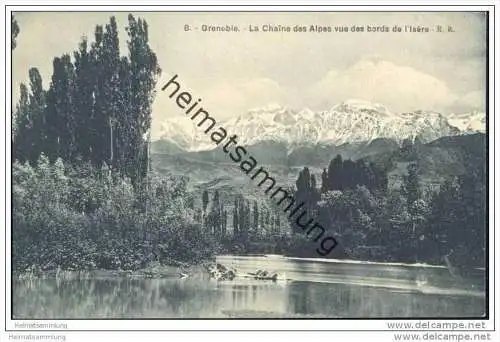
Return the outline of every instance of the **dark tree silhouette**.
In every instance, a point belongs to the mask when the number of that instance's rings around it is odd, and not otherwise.
[[[18,23],[14,17],[13,15],[11,18],[11,50],[13,50],[16,48],[17,44],[16,38],[20,32],[20,29]]]
[[[416,163],[408,163],[407,170],[408,174],[403,177],[403,182],[401,190],[406,199],[408,211],[411,213],[414,211],[414,204],[420,197],[420,184],[419,176],[418,167]]]
[[[202,206],[204,214],[206,212],[209,200],[209,195],[207,190],[204,190],[202,196]]]

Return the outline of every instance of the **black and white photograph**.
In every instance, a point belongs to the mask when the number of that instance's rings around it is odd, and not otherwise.
[[[490,219],[490,139],[493,110],[490,106],[490,11],[484,10],[303,10],[153,10],[130,8],[79,10],[19,8],[6,12],[11,21],[6,54],[10,56],[10,70],[6,135],[9,211],[7,230],[10,311],[6,318],[14,322],[36,322],[56,330],[72,320],[209,320],[220,328],[225,321],[242,320],[331,320],[340,324],[344,320],[394,320],[393,330],[419,326],[399,326],[396,320],[477,320],[477,324],[492,317],[490,276],[493,223]]]

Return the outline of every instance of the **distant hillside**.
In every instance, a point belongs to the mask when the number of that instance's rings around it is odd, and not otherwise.
[[[390,184],[396,186],[406,172],[406,165],[411,161],[415,161],[419,164],[424,182],[438,185],[448,177],[464,174],[469,167],[484,167],[486,162],[486,135],[482,133],[473,134],[440,138],[427,144],[416,141],[410,150],[406,150],[390,139],[376,139],[368,143],[346,144],[339,146],[330,145],[298,146],[288,155],[284,144],[273,142],[261,142],[249,147],[248,151],[257,158],[259,165],[265,166],[272,176],[281,184],[295,185],[296,178],[303,166],[308,166],[312,173],[316,174],[319,182],[321,172],[337,154],[354,159],[364,158],[390,171]],[[157,172],[188,176],[199,189],[224,189],[230,192],[242,193],[252,196],[260,196],[258,188],[220,148],[209,151],[191,152],[180,151],[167,142],[154,142],[152,148],[153,169]]]
[[[339,146],[325,144],[321,144],[313,146],[299,146],[296,148],[289,154],[287,162],[291,165],[296,166],[322,166],[326,168],[325,161],[329,161],[339,154],[345,159],[349,158],[354,160],[383,152],[394,151],[398,149],[399,145],[395,140],[383,138],[379,138],[371,141],[352,143],[346,143]]]
[[[477,134],[443,137],[426,144],[417,143],[412,146],[411,150],[405,150],[401,148],[393,151],[378,153],[367,158],[390,171],[393,178],[397,178],[406,173],[406,166],[408,162],[413,161],[418,163],[423,179],[432,183],[439,183],[452,176],[458,176],[467,172],[469,168],[486,168],[486,135],[482,133],[475,133]]]
[[[325,162],[331,160],[339,153],[344,158],[358,159],[378,153],[397,150],[400,146],[395,140],[383,138],[379,138],[371,141],[367,141],[352,143],[345,143],[338,146],[331,144],[301,144],[291,147],[282,142],[270,141],[261,141],[249,146],[242,145],[247,149],[249,155],[253,156],[262,164],[297,166],[324,166]],[[185,151],[173,142],[162,140],[151,143],[151,150],[153,154],[157,154],[180,155],[192,160],[196,160],[208,162],[224,162],[229,161],[228,156],[222,150],[222,146],[209,150],[190,152]]]
[[[159,140],[151,143],[151,153],[154,154],[171,154],[169,155],[185,153],[185,151],[176,144],[170,141],[164,140]]]

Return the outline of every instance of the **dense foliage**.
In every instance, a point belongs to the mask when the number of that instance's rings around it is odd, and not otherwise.
[[[151,121],[151,109],[157,77],[161,71],[158,65],[156,56],[149,46],[148,37],[148,24],[143,20],[129,15],[126,30],[128,34],[128,56],[120,56],[117,22],[113,16],[105,27],[96,25],[94,42],[89,45],[87,38],[82,39],[72,58],[69,53],[53,59],[53,73],[48,91],[43,89],[41,76],[37,68],[30,68],[29,73],[29,89],[22,83],[20,87],[20,99],[15,112],[15,125],[13,144],[14,158],[22,162],[27,161],[34,164],[42,152],[53,162],[58,158],[71,163],[79,161],[89,161],[98,168],[105,163],[115,171],[131,179],[136,184],[146,175],[149,161],[147,146]]]
[[[51,269],[59,266],[65,269],[138,269],[154,261],[168,263],[174,261],[196,262],[209,257],[220,250],[221,246],[194,218],[196,212],[188,206],[192,196],[187,190],[187,181],[183,178],[164,178],[148,177],[147,190],[137,195],[129,179],[114,176],[106,166],[96,170],[91,164],[65,166],[60,159],[51,164],[46,156],[41,155],[35,167],[17,162],[13,165],[12,214],[12,259],[14,269],[24,270],[34,264],[44,269]]]
[[[307,168],[302,169],[297,181],[296,198],[307,203],[309,216],[317,216],[321,223],[337,236],[346,257],[366,260],[443,263],[446,255],[460,265],[477,266],[484,267],[486,251],[486,175],[484,165],[474,165],[469,167],[468,173],[458,177],[453,177],[444,182],[437,191],[424,190],[417,163],[411,160],[407,164],[407,175],[403,177],[401,189],[387,189],[387,174],[373,165],[367,165],[361,160],[354,162],[337,157],[330,164],[329,171],[323,171],[323,184],[319,189],[315,184],[314,176],[310,174]],[[345,172],[346,166],[350,168],[349,172]],[[294,230],[299,234],[300,228]]]
[[[148,148],[152,104],[157,77],[161,73],[155,54],[149,46],[147,22],[128,15],[127,36],[128,56],[120,56],[117,22],[113,16],[105,26],[96,25],[94,41],[90,44],[84,37],[73,55],[65,54],[53,59],[53,72],[48,90],[43,89],[42,77],[36,68],[29,69],[29,87],[21,83],[19,100],[14,113],[13,137],[12,198],[12,241],[13,265],[15,269],[23,270],[34,265],[46,269],[61,267],[65,269],[133,269],[142,267],[150,262],[195,261],[210,257],[220,249],[220,244],[203,227],[193,206],[193,199],[187,190],[187,180],[165,177],[158,179],[151,175]],[[12,35],[13,49],[19,29],[17,22],[12,19]]]

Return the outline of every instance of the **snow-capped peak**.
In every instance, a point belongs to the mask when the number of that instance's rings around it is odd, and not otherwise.
[[[448,121],[451,125],[456,127],[462,131],[466,133],[483,132],[486,130],[486,113],[478,111],[475,111],[471,113],[459,114],[452,114],[448,116]]]
[[[342,111],[361,112],[374,113],[378,113],[390,116],[391,114],[390,110],[385,106],[379,103],[375,103],[370,101],[359,99],[349,99],[332,107],[332,111]]]
[[[369,141],[379,138],[388,138],[400,141],[404,139],[413,139],[418,136],[421,141],[426,142],[445,136],[454,135],[476,131],[486,131],[484,113],[479,113],[446,117],[437,112],[420,111],[401,113],[393,113],[384,105],[363,100],[351,99],[332,107],[332,110],[315,112],[306,108],[299,111],[277,104],[272,104],[259,108],[254,108],[225,122],[219,122],[227,131],[229,135],[237,134],[239,144],[248,146],[263,141],[273,141],[282,142],[292,146],[299,144],[307,144],[328,143],[338,145],[345,143],[364,141]],[[164,122],[163,134],[161,139],[170,140],[177,143],[182,148],[193,151],[214,148],[215,146],[207,135],[200,131],[196,124],[187,118],[177,118]],[[178,120],[186,120],[181,125]]]

